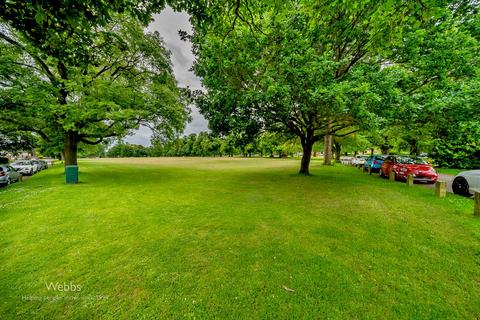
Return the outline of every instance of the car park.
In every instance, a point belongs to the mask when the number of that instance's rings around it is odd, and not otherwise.
[[[0,165],[0,185],[4,185],[3,186],[11,184],[11,183],[20,181],[22,175],[15,170],[12,166],[8,165]]]
[[[392,171],[395,176],[395,180],[406,181],[408,176],[411,175],[413,176],[415,182],[434,183],[438,180],[438,175],[432,166],[425,161],[421,158],[417,157],[401,156],[389,156],[385,158],[379,173],[381,177],[388,177]]]
[[[12,167],[18,172],[23,175],[31,175],[35,174],[38,170],[38,168],[36,164],[29,160],[17,160],[11,164],[11,168]]]
[[[452,184],[452,189],[454,193],[459,195],[466,196],[471,196],[475,192],[480,192],[480,170],[471,170],[469,171],[465,171],[458,174],[455,177]]]
[[[379,172],[382,164],[387,156],[383,155],[373,155],[366,159],[364,166],[364,170],[372,172]]]

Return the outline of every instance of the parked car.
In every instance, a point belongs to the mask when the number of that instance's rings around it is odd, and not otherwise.
[[[14,168],[8,165],[1,165],[0,168],[0,185],[4,185],[3,186],[11,184],[11,183],[20,181],[21,177],[21,174],[17,172]]]
[[[465,171],[460,173],[456,175],[453,181],[452,185],[453,193],[464,196],[471,196],[475,192],[480,192],[480,170],[472,170],[470,171]]]
[[[40,171],[44,169],[44,167],[43,163],[39,160],[30,160],[35,166],[36,164],[37,170],[38,171]]]
[[[417,157],[397,156],[387,156],[382,165],[379,173],[381,177],[388,177],[393,170],[396,180],[406,181],[409,175],[413,175],[415,183],[416,182],[435,183],[438,179],[438,175],[432,166],[425,161],[421,158]]]
[[[340,162],[345,165],[350,165],[352,163],[353,157],[343,156],[341,157],[340,158]]]
[[[47,168],[52,167],[54,165],[54,161],[56,160],[53,159],[44,159],[43,162],[44,160],[47,165]]]
[[[42,165],[43,168],[41,169],[48,169],[49,165],[48,165],[47,161],[43,160],[39,160],[39,161]]]
[[[38,171],[38,168],[36,164],[29,160],[17,160],[11,164],[11,168],[12,167],[18,172],[23,175],[32,175]]]
[[[364,165],[364,164],[366,160],[369,156],[367,155],[356,155],[352,160],[351,164],[354,165]]]
[[[43,170],[48,168],[48,165],[46,161],[42,160],[35,159],[30,161],[34,162],[33,163],[37,165],[39,171]]]
[[[370,168],[370,172],[379,172],[382,164],[387,156],[383,155],[373,155],[366,159],[364,166],[364,170],[368,171]]]

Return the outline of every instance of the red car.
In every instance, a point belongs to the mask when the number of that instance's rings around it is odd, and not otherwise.
[[[420,158],[415,157],[397,156],[388,156],[383,163],[380,169],[380,177],[388,177],[392,170],[395,174],[395,179],[397,180],[406,181],[408,176],[409,175],[413,175],[415,183],[416,182],[434,183],[438,180],[438,175],[432,166]]]

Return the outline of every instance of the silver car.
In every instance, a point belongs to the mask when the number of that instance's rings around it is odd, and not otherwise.
[[[352,159],[351,164],[355,166],[358,165],[362,165],[362,167],[365,163],[366,159],[370,157],[369,155],[357,155]]]
[[[464,196],[471,196],[475,192],[480,192],[480,170],[472,170],[470,171],[465,171],[460,173],[456,175],[453,181],[452,185],[453,193]]]
[[[21,174],[17,172],[14,168],[8,165],[0,165],[0,185],[4,186],[7,185],[11,184],[11,183],[20,181],[21,177]]]
[[[45,164],[40,160],[29,160],[36,166],[37,170],[37,171],[41,171],[41,170],[45,169]]]
[[[13,162],[11,165],[15,170],[23,175],[32,175],[38,171],[38,168],[36,164],[29,160],[20,160]]]

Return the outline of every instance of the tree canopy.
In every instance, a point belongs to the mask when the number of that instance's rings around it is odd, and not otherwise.
[[[442,87],[474,76],[477,63],[473,58],[478,41],[464,20],[469,17],[475,5],[473,1],[347,1],[320,1],[279,1],[245,2],[234,10],[252,18],[247,20],[225,11],[222,17],[215,20],[212,27],[196,29],[193,39],[199,57],[195,69],[209,92],[198,96],[199,105],[214,131],[223,133],[235,130],[258,132],[265,130],[277,130],[294,134],[300,138],[304,151],[300,173],[307,174],[313,144],[327,135],[341,137],[360,130],[377,130],[383,125],[391,125],[391,119],[404,122],[406,126],[418,120],[406,121],[405,113],[400,117],[399,109],[413,115],[415,108],[424,111],[427,104],[434,101],[429,95]]]
[[[62,144],[66,164],[77,164],[77,143],[97,144],[109,137],[123,136],[142,125],[152,128],[157,134],[170,136],[182,130],[188,117],[187,101],[188,95],[178,87],[172,71],[170,55],[158,33],[145,34],[142,23],[149,20],[149,11],[139,2],[84,2],[72,8],[64,3],[54,3],[39,0],[36,4],[24,3],[16,7],[9,1],[1,15],[0,42],[0,108],[1,112],[0,127],[23,132],[33,132],[52,145]]]
[[[46,1],[20,2],[4,0],[0,4],[0,133],[11,133],[9,137],[40,137],[42,150],[63,153],[67,164],[76,164],[78,144],[98,144],[110,137],[122,137],[143,124],[154,130],[157,141],[170,141],[183,127],[188,118],[189,93],[177,87],[170,60],[170,55],[159,33],[145,34],[143,29],[151,20],[152,14],[170,5],[175,9],[190,12],[195,34],[179,33],[183,38],[192,40],[198,59],[194,67],[208,91],[194,94],[201,112],[207,117],[213,133],[225,137],[221,142],[201,137],[195,150],[208,150],[210,141],[213,149],[250,154],[253,150],[278,151],[276,138],[296,136],[304,150],[299,173],[308,174],[313,145],[325,138],[327,151],[331,140],[337,157],[348,136],[359,133],[363,145],[367,140],[387,152],[390,147],[407,149],[414,155],[426,147],[440,164],[466,167],[480,165],[479,92],[479,56],[480,24],[478,0],[373,1],[369,0],[340,1],[297,0],[293,1],[211,0],[188,1],[184,0]]]

